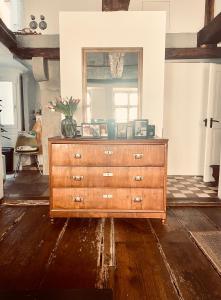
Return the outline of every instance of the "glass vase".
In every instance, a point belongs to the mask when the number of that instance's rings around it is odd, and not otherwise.
[[[61,122],[61,132],[64,137],[68,138],[72,138],[76,137],[77,133],[77,124],[76,120],[74,120],[72,116],[65,116],[65,117]]]

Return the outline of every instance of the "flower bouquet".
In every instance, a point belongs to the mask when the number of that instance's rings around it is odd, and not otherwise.
[[[78,104],[80,101],[80,99],[75,99],[72,97],[67,98],[69,97],[64,98],[60,97],[58,97],[54,100],[49,102],[48,107],[51,111],[54,111],[59,112],[65,116],[65,117],[61,122],[61,131],[63,136],[68,138],[72,138],[76,136],[77,130],[77,124],[76,120],[73,119],[73,115],[77,108]]]

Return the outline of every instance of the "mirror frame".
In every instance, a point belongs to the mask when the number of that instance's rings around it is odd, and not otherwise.
[[[82,48],[82,116],[83,122],[86,122],[86,103],[87,91],[87,54],[91,52],[95,53],[98,52],[114,52],[134,52],[138,54],[138,108],[137,119],[141,119],[142,115],[142,94],[143,72],[143,48],[141,47],[110,47],[112,48],[107,47],[95,48],[86,47]]]

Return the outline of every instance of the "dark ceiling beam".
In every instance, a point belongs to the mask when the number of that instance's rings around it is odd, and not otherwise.
[[[214,48],[203,48],[197,47],[199,48],[166,48],[165,51],[165,59],[168,60],[188,59],[220,59],[221,57],[221,49],[220,47]]]
[[[10,31],[4,23],[0,17],[0,42],[4,45],[10,50],[17,47],[17,43],[15,35],[12,31]]]
[[[204,45],[211,44],[215,45],[221,42],[221,13],[220,13],[208,24],[198,32],[197,37],[197,45],[200,46]]]
[[[129,7],[130,0],[102,0],[102,11],[118,11],[122,10],[123,11],[127,11]]]
[[[215,0],[205,0],[205,11],[204,26],[208,25],[214,18],[214,12]]]
[[[18,47],[15,51],[14,53],[18,58],[23,59],[31,59],[34,57],[43,57],[46,59],[55,60],[59,60],[60,58],[60,48],[24,48]]]

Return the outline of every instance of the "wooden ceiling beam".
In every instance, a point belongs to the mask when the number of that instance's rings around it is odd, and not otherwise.
[[[102,11],[128,11],[130,0],[102,0]]]
[[[165,59],[168,60],[191,59],[220,59],[221,57],[221,49],[220,47],[214,48],[201,48],[197,47],[199,48],[166,48],[165,51]]]
[[[214,19],[198,32],[197,37],[197,43],[198,47],[204,45],[211,45],[209,44],[217,45],[220,41],[221,43],[221,13],[219,13]]]
[[[15,34],[7,28],[7,27],[4,23],[0,17],[0,42],[4,45],[10,50],[17,47],[17,43]]]
[[[46,59],[55,60],[59,60],[60,58],[60,48],[23,48],[20,47],[16,48],[14,53],[18,58],[23,59],[31,59],[34,57],[43,57]]]
[[[208,25],[214,18],[214,12],[215,0],[205,0],[205,11],[204,26]]]

